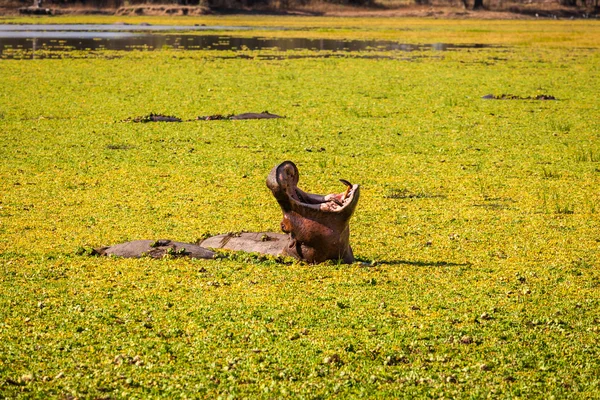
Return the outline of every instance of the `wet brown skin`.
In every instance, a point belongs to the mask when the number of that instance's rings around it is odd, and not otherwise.
[[[273,168],[267,179],[267,185],[272,192],[281,207],[283,214],[280,229],[291,236],[282,253],[312,263],[320,263],[327,260],[340,260],[346,263],[354,262],[354,257],[349,241],[349,221],[358,203],[360,190],[358,185],[352,185],[346,181],[342,181],[349,187],[343,193],[324,196],[306,193],[298,188],[299,173],[295,164],[289,160]]]
[[[156,241],[143,240],[124,243],[95,250],[96,255],[110,255],[124,257],[139,257],[146,256],[158,258],[168,255],[196,258],[214,258],[214,253],[206,248],[217,248],[274,255],[287,255],[311,263],[319,263],[329,260],[339,260],[345,263],[351,263],[355,260],[349,242],[349,220],[355,210],[359,197],[359,186],[342,181],[347,187],[345,192],[325,196],[307,193],[297,187],[299,175],[296,165],[290,161],[286,161],[273,168],[267,179],[267,185],[277,200],[283,212],[281,228],[287,235],[268,232],[218,235],[205,240],[198,245],[194,245],[166,240]]]

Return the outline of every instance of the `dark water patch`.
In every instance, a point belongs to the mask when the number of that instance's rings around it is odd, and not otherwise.
[[[0,37],[11,37],[9,32],[15,33],[20,32],[79,32],[83,35],[92,32],[158,32],[181,31],[200,31],[223,30],[231,31],[240,30],[249,30],[254,28],[241,26],[195,25],[184,26],[182,25],[153,25],[145,23],[138,24],[116,23],[114,24],[19,24],[8,24],[0,25]]]
[[[477,44],[470,45],[437,43],[428,45],[404,44],[388,41],[376,41],[292,38],[236,37],[213,35],[173,34],[166,35],[130,32],[38,31],[0,31],[0,58],[6,59],[61,58],[70,58],[68,52],[89,52],[90,57],[94,58],[99,56],[93,52],[110,51],[133,51],[137,50],[150,51],[165,49],[184,50],[243,51],[277,51],[304,50],[330,52],[324,57],[332,57],[331,52],[342,54],[356,53],[391,52],[403,53],[427,50],[444,51],[485,48],[490,46]],[[388,57],[376,55],[371,54],[371,57],[380,58]],[[76,56],[86,57],[85,53]]]
[[[337,52],[333,53],[323,53],[314,55],[312,54],[287,54],[283,55],[265,54],[250,55],[246,54],[237,54],[229,56],[220,56],[214,58],[223,59],[237,59],[260,60],[268,61],[304,59],[315,59],[338,58],[369,59],[381,59],[392,60],[413,61],[416,59],[425,57],[412,56],[410,57],[402,57],[388,56],[379,54],[371,55],[363,53],[353,52]],[[431,58],[438,58],[436,57],[428,57]]]

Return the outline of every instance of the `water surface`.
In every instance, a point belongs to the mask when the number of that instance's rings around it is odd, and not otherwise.
[[[187,33],[163,33],[177,31],[231,29],[230,27],[200,26],[183,27],[178,26],[124,25],[0,25],[0,58],[58,58],[69,57],[68,53],[75,51],[94,52],[92,56],[98,56],[99,51],[107,50],[126,51],[141,50],[148,51],[165,49],[192,50],[238,51],[243,50],[275,50],[284,52],[291,50],[307,50],[328,52],[323,56],[331,57],[333,53],[342,56],[355,52],[366,53],[377,51],[409,52],[419,50],[447,51],[468,48],[482,48],[486,45],[464,45],[437,43],[425,45],[403,44],[391,41],[287,38],[237,37],[217,35],[202,35]],[[238,29],[248,29],[246,26]]]
[[[138,24],[117,23],[113,24],[0,24],[0,35],[7,35],[2,37],[10,37],[10,32],[95,32],[99,31],[106,32],[110,31],[121,32],[134,31],[141,32],[191,31],[226,30],[231,31],[253,29],[250,27],[239,26],[195,25],[153,25],[144,23]]]

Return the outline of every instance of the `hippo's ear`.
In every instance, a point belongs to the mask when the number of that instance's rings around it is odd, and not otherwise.
[[[298,184],[299,178],[299,172],[297,166],[293,162],[289,161],[285,161],[277,167],[277,180],[280,185],[284,185],[288,187],[294,187]]]
[[[299,173],[295,164],[290,161],[286,161],[274,167],[269,174],[266,181],[267,186],[271,191],[283,210],[287,211],[291,209],[290,197],[288,191],[290,190],[294,190],[299,180]]]

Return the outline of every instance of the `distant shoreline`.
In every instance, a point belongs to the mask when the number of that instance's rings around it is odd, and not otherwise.
[[[501,10],[489,10],[485,9],[475,10],[459,7],[421,5],[399,6],[387,8],[381,6],[369,7],[358,7],[335,5],[323,3],[301,8],[280,9],[266,8],[211,9],[200,6],[186,6],[166,4],[144,4],[115,8],[59,7],[52,5],[38,9],[33,7],[10,7],[0,8],[0,16],[29,15],[96,15],[151,16],[191,16],[214,15],[278,15],[340,17],[408,18],[457,19],[515,20],[532,19],[596,19],[600,18],[598,10],[592,11],[581,8],[556,5],[538,4],[506,6]]]

